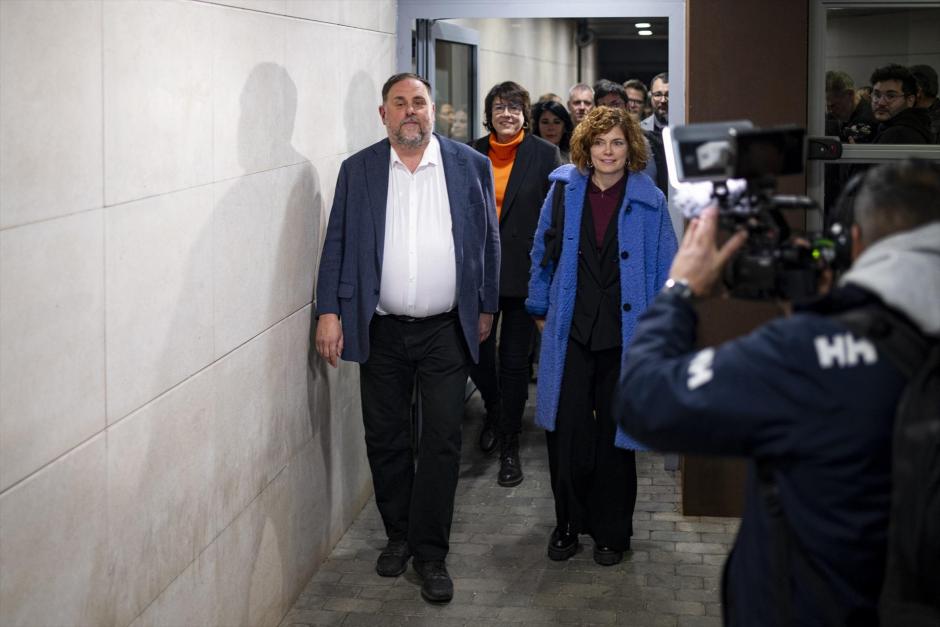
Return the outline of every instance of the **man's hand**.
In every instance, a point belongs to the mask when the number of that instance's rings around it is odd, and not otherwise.
[[[333,367],[337,367],[338,360],[343,349],[343,334],[341,322],[336,314],[323,314],[318,317],[315,339],[316,347],[319,354]]]
[[[699,218],[693,219],[688,226],[669,273],[669,277],[676,280],[682,279],[687,281],[693,294],[700,297],[709,294],[717,282],[724,266],[744,243],[747,237],[746,231],[738,231],[719,249],[716,242],[718,215],[717,207],[712,206],[705,209]]]
[[[478,327],[479,333],[479,339],[480,343],[484,342],[489,336],[492,329],[493,317],[493,313],[486,313],[480,312]]]

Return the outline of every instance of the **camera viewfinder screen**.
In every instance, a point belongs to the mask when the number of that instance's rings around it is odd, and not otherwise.
[[[691,181],[700,180],[720,180],[727,177],[728,158],[730,150],[729,140],[711,140],[709,141],[685,141],[677,142],[681,161],[682,173],[684,178]]]
[[[767,176],[776,176],[802,173],[804,158],[805,130],[798,128],[760,131],[743,131],[738,134],[736,140],[737,156],[734,177],[750,179]]]

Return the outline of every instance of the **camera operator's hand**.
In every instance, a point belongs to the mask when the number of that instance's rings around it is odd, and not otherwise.
[[[689,224],[671,267],[669,277],[673,279],[686,281],[695,296],[701,297],[710,293],[719,279],[723,267],[744,243],[747,237],[746,231],[738,231],[719,248],[716,239],[718,216],[718,207],[711,206],[705,209],[699,218],[693,219]]]

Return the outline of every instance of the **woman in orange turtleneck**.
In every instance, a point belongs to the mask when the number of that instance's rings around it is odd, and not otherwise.
[[[556,146],[530,133],[530,98],[528,92],[516,83],[509,81],[495,85],[485,98],[485,126],[491,133],[473,142],[474,148],[489,157],[493,168],[496,203],[500,226],[501,250],[500,279],[500,309],[492,327],[502,317],[498,340],[494,332],[480,347],[480,362],[471,370],[471,376],[481,392],[488,413],[479,438],[479,445],[486,453],[494,448],[498,439],[501,444],[498,484],[508,487],[518,485],[523,479],[519,455],[519,438],[522,415],[528,395],[528,356],[535,326],[523,305],[527,294],[530,262],[529,257],[541,207],[550,186],[548,175],[561,164],[560,152]],[[497,341],[499,346],[499,368],[496,359]]]

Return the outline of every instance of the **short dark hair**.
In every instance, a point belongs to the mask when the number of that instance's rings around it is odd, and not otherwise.
[[[642,92],[644,96],[644,100],[646,98],[649,90],[645,84],[641,80],[637,79],[630,79],[622,84],[625,89],[634,89]]]
[[[669,83],[668,72],[661,72],[652,78],[650,84],[650,90],[652,90],[652,86],[654,82],[658,79],[667,84]]]
[[[627,96],[624,88],[621,84],[605,79],[601,79],[594,85],[594,102],[596,106],[599,104],[600,99],[608,95],[613,94],[619,96],[626,104]]]
[[[410,79],[416,80],[422,83],[426,87],[429,97],[431,96],[431,86],[428,80],[421,76],[414,73],[407,72],[405,73],[399,73],[392,76],[384,83],[382,90],[382,103],[386,102],[388,93],[393,86],[399,82]]]
[[[871,75],[870,82],[873,86],[879,82],[891,80],[896,80],[900,82],[902,87],[902,91],[904,95],[915,95],[917,86],[913,75],[907,68],[898,64],[890,64],[883,67],[877,68]]]
[[[854,218],[859,227],[863,242],[870,244],[892,234],[913,229],[940,220],[940,163],[921,159],[907,159],[900,162],[883,164],[870,169],[865,175],[854,204]]]
[[[932,98],[938,96],[938,76],[936,71],[930,65],[913,65],[908,68],[913,76],[917,85],[922,91],[925,96]]]
[[[531,128],[531,104],[529,92],[519,84],[512,81],[505,81],[492,87],[485,98],[484,125],[487,130],[491,132],[496,132],[491,122],[493,103],[496,98],[500,98],[504,102],[515,104],[522,108],[524,119],[523,128]]]
[[[532,131],[534,135],[541,137],[539,130],[539,121],[543,112],[549,112],[562,120],[564,128],[563,134],[559,144],[559,150],[566,152],[570,150],[570,139],[574,126],[573,122],[565,106],[555,101],[549,100],[536,103],[532,108]]]

